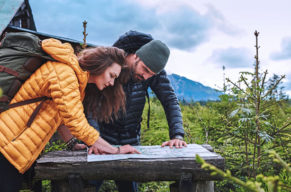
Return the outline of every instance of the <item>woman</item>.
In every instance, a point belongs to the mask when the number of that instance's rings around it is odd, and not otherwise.
[[[94,112],[94,117],[104,121],[109,121],[112,113],[116,117],[120,107],[124,109],[124,93],[121,84],[121,78],[114,83],[119,76],[124,66],[124,52],[116,48],[95,48],[86,50],[81,53],[79,57],[79,63],[70,44],[64,43],[54,39],[49,39],[42,41],[42,49],[54,58],[57,62],[49,61],[42,65],[22,86],[11,102],[12,103],[39,97],[46,96],[52,99],[44,102],[39,112],[30,126],[25,126],[28,120],[38,103],[29,104],[10,109],[0,114],[0,181],[0,191],[18,191],[21,186],[22,175],[30,168],[58,127],[62,124],[68,127],[70,131],[74,136],[90,146],[89,153],[108,153],[112,154],[121,153],[138,153],[134,148],[128,145],[119,148],[115,148],[99,137],[99,133],[92,127],[88,123],[85,117],[82,102],[85,95],[85,90],[87,83],[96,84],[90,88],[96,90],[87,90],[88,94],[98,93],[97,100],[92,98],[87,101],[87,110],[90,110],[97,106],[99,110]],[[105,94],[100,94],[103,89]]]

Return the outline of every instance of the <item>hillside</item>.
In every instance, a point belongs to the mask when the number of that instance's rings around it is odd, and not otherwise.
[[[202,101],[215,100],[219,100],[219,95],[221,95],[221,92],[212,88],[205,86],[204,85],[200,83],[186,78],[182,76],[180,76],[176,74],[172,74],[167,76],[169,77],[169,78],[177,96],[179,100],[183,100],[183,99],[188,102],[193,101]]]

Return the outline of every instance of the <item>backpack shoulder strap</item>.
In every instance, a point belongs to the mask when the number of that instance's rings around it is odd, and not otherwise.
[[[16,71],[12,69],[6,67],[2,65],[0,65],[0,72],[5,72],[16,77],[20,76],[18,75],[20,74]]]
[[[25,105],[37,102],[44,100],[46,100],[49,98],[45,96],[44,97],[40,97],[26,100],[11,104],[8,105],[7,108],[1,110],[0,112],[3,112],[9,109],[14,108],[16,107]]]
[[[149,105],[148,109],[148,113],[147,116],[148,114],[147,123],[147,128],[150,129],[150,99],[148,91],[148,89],[146,89],[146,95],[148,102],[148,107]]]
[[[39,111],[41,107],[44,102],[45,101],[51,99],[51,98],[44,96],[42,97],[40,97],[26,100],[11,104],[7,105],[8,106],[4,109],[0,109],[0,113],[1,113],[9,109],[33,103],[41,101],[41,102],[35,109],[29,119],[27,123],[27,126],[30,127],[32,123]]]

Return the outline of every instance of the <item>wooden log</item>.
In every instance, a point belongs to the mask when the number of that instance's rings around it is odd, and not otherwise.
[[[36,179],[65,180],[69,174],[79,174],[84,180],[101,180],[105,179],[137,181],[141,182],[154,181],[180,181],[182,175],[191,174],[193,181],[208,181],[221,179],[216,176],[211,176],[209,172],[202,169],[200,164],[196,163],[195,157],[163,158],[133,159],[129,159],[106,161],[87,162],[87,151],[57,151],[55,152],[51,152],[46,154],[39,159],[35,168],[36,174]],[[210,163],[221,169],[224,169],[224,159],[217,154],[206,150],[200,146],[200,148],[192,145],[188,145],[190,150],[199,155],[209,163]],[[165,150],[160,147],[159,146],[160,150]]]
[[[214,150],[211,145],[207,144],[202,144],[201,146],[207,149],[208,151],[213,152],[214,152]]]

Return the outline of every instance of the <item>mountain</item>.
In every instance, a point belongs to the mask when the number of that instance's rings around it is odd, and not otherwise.
[[[176,74],[172,74],[167,76],[169,78],[177,96],[179,100],[183,100],[183,98],[186,102],[197,101],[204,101],[215,100],[219,100],[219,96],[223,93],[217,90],[206,86],[198,82],[194,81],[193,81],[182,76],[180,76]]]

